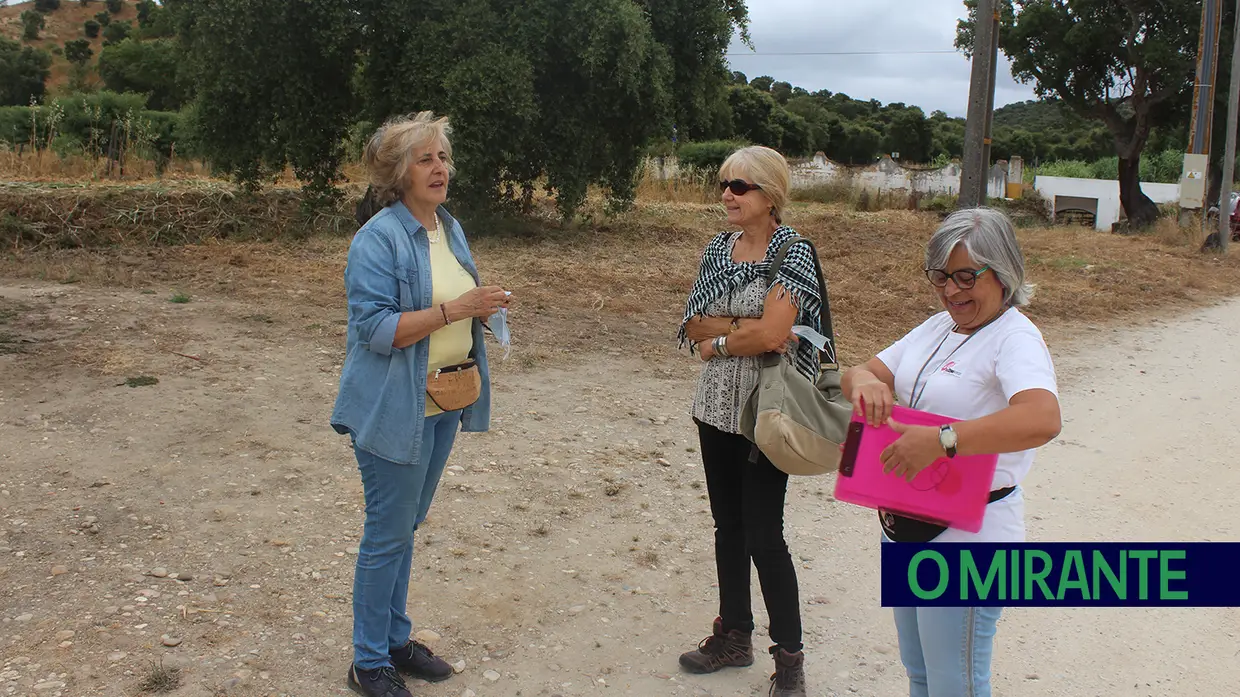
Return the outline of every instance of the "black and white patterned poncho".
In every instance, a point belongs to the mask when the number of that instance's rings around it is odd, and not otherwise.
[[[797,234],[790,226],[780,226],[774,232],[763,260],[758,262],[736,262],[732,260],[730,240],[734,233],[722,233],[714,237],[704,250],[698,276],[691,291],[678,334],[679,346],[683,348],[687,344],[686,324],[693,316],[702,314],[708,304],[760,278],[765,279],[775,255],[784,242]],[[811,246],[804,244],[797,244],[790,248],[773,284],[767,287],[767,293],[778,283],[791,293],[798,310],[796,324],[808,326],[821,334],[822,330],[820,319],[821,297]],[[835,347],[828,342],[826,354],[821,356],[816,347],[808,341],[801,340],[797,345],[795,364],[798,370],[812,381],[817,379],[821,362],[835,363]]]

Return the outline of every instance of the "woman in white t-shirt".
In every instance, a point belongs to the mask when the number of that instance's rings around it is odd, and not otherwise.
[[[903,435],[881,455],[886,471],[910,479],[944,455],[1000,454],[981,531],[974,533],[919,522],[884,511],[878,512],[885,542],[1020,542],[1025,540],[1022,482],[1032,465],[1035,449],[1057,436],[1061,427],[1057,384],[1051,357],[1039,330],[1018,308],[1029,302],[1033,287],[1025,282],[1024,261],[1011,222],[999,211],[982,208],[957,211],[948,217],[930,239],[926,254],[926,275],[945,311],[934,315],[866,363],[848,370],[842,387],[865,420],[872,425],[887,423]],[[912,607],[894,609],[902,661],[910,679],[910,697],[990,697],[990,655],[1001,608]],[[950,427],[940,428],[899,424],[890,419],[895,398],[903,405],[960,419]]]

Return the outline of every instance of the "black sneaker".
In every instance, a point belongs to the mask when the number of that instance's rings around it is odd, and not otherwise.
[[[373,670],[364,670],[351,665],[349,672],[347,684],[350,689],[365,697],[412,697],[403,680],[393,667],[386,666]]]
[[[428,647],[416,641],[410,640],[406,645],[391,652],[390,657],[397,669],[413,677],[430,682],[438,682],[448,679],[453,673],[451,666],[444,660],[434,655]]]

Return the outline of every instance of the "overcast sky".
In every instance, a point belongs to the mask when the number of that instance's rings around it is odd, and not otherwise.
[[[748,0],[752,50],[735,38],[727,56],[731,69],[743,72],[750,79],[765,74],[811,91],[825,89],[861,100],[876,99],[883,103],[900,102],[921,107],[928,116],[936,109],[963,118],[967,112],[971,65],[963,54],[922,54],[783,56],[761,54],[819,52],[883,52],[953,50],[957,20],[966,15],[962,0]],[[1000,51],[996,80],[995,107],[1035,98],[1030,86],[1018,84],[1011,76],[1009,63]]]

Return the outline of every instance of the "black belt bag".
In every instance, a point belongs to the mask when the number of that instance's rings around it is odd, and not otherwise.
[[[911,518],[892,512],[879,509],[878,514],[883,530],[889,539],[896,542],[904,542],[923,543],[932,541],[942,534],[949,526],[923,520]],[[988,498],[988,503],[993,503],[1006,497],[1014,491],[1016,487],[1008,487],[991,491]]]

